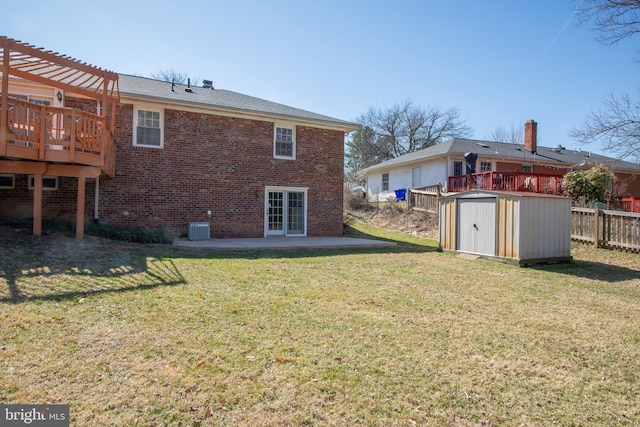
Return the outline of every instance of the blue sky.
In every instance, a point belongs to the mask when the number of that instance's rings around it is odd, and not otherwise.
[[[409,99],[421,106],[456,107],[479,139],[487,138],[498,127],[522,126],[529,118],[538,121],[539,145],[579,148],[566,134],[610,95],[637,94],[640,63],[633,61],[636,46],[630,40],[609,48],[599,43],[590,25],[578,26],[569,0],[462,0],[384,1],[338,0],[314,1],[254,0],[139,2],[135,0],[100,2],[67,0],[62,2],[30,1],[27,7],[3,8],[3,35],[67,55],[116,72],[148,76],[161,70],[175,70],[200,80],[211,79],[215,87],[231,90],[346,120],[354,120],[373,106],[384,107]],[[597,152],[600,147],[585,147]]]

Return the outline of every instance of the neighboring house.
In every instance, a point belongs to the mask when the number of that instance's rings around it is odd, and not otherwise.
[[[537,123],[531,119],[525,125],[525,138],[524,145],[488,141],[454,138],[428,148],[401,156],[364,169],[362,173],[366,176],[368,196],[370,200],[386,200],[395,196],[395,190],[424,187],[440,184],[443,191],[453,192],[468,190],[469,176],[475,179],[474,183],[483,182],[482,178],[490,179],[492,184],[482,189],[497,189],[507,191],[535,191],[534,184],[539,184],[538,192],[557,193],[563,175],[579,167],[602,164],[614,171],[615,179],[613,191],[614,196],[625,197],[640,195],[640,165],[584,151],[567,150],[560,146],[553,148],[537,146]],[[515,183],[508,188],[505,183]]]
[[[210,223],[211,237],[316,236],[337,236],[342,234],[342,219],[344,134],[357,128],[356,124],[230,91],[214,88],[210,80],[198,87],[112,73],[2,37],[3,51],[9,51],[9,64],[3,64],[2,105],[9,105],[9,109],[0,109],[0,216],[6,220],[34,217],[34,234],[41,234],[41,219],[75,220],[80,225],[90,221],[130,229],[165,230],[177,237],[187,235],[189,221]],[[54,70],[49,75],[23,66],[26,62],[39,63]],[[68,78],[65,73],[73,73],[82,69],[81,78]],[[99,80],[95,91],[85,89],[93,80]],[[19,135],[13,132],[27,129]]]

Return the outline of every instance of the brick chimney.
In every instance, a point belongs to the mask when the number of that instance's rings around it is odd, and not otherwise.
[[[525,149],[530,152],[535,154],[537,150],[537,123],[533,120],[529,120],[525,123],[524,134],[524,141]]]

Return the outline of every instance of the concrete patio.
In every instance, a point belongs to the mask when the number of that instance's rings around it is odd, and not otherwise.
[[[176,239],[173,243],[175,246],[207,249],[224,250],[245,250],[268,249],[281,249],[285,250],[298,249],[353,248],[376,247],[383,247],[396,246],[397,243],[378,240],[344,237],[266,237],[264,238],[236,238],[220,239],[198,240],[189,240],[185,238]]]

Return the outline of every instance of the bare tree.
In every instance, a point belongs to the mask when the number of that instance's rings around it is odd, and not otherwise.
[[[446,139],[453,137],[469,137],[472,131],[461,118],[458,109],[454,108],[443,110],[433,107],[424,107],[416,106],[410,99],[401,103],[385,108],[372,108],[357,120],[363,127],[354,138],[347,154],[347,166],[352,159],[351,166],[365,167],[434,145]]]
[[[599,143],[607,150],[621,158],[640,158],[640,102],[632,100],[630,96],[626,94],[618,97],[610,96],[600,109],[593,112],[578,126],[569,131],[569,135],[579,142],[586,144],[595,142]],[[605,44],[612,45],[630,37],[640,34],[640,0],[576,0],[574,10],[577,14],[581,23],[592,22],[598,33],[598,39]],[[635,59],[640,60],[640,55]]]
[[[581,143],[587,144],[595,142],[599,143],[608,151],[620,158],[640,158],[640,103],[634,101],[627,95],[623,95],[617,98],[612,96],[606,101],[601,109],[593,112],[577,127],[572,128],[569,135]]]
[[[524,134],[523,127],[517,127],[513,123],[509,129],[505,127],[499,127],[494,130],[490,135],[488,139],[492,141],[508,143],[517,144],[522,144],[524,141]]]
[[[156,73],[151,73],[151,78],[164,81],[171,82],[178,84],[187,84],[189,80],[188,74],[176,71],[172,69],[170,70],[160,70]],[[199,85],[199,79],[192,79],[191,84],[195,86]]]
[[[594,27],[598,33],[598,40],[608,45],[612,45],[640,33],[640,0],[575,0],[575,4],[573,8],[577,15],[580,23],[592,22]]]

